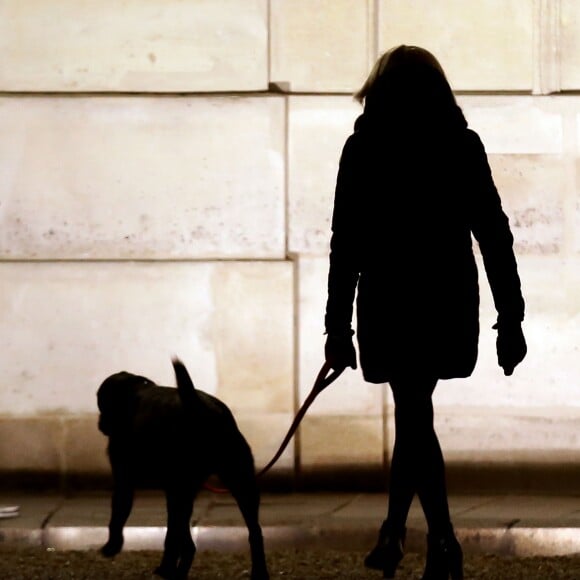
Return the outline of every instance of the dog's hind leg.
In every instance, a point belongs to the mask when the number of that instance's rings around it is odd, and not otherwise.
[[[167,531],[164,546],[164,551],[161,563],[154,573],[164,578],[174,580],[186,578],[193,562],[196,550],[195,544],[192,539],[190,526],[193,508],[194,494],[191,490],[179,490],[171,489],[166,491],[167,507]]]
[[[123,533],[123,529],[132,509],[134,495],[134,491],[132,487],[123,482],[115,481],[112,497],[111,508],[111,516],[109,526],[109,537],[107,542],[101,549],[101,553],[107,557],[113,557],[121,551],[124,542]]]
[[[251,580],[269,580],[269,575],[265,555],[263,536],[261,527],[259,523],[259,512],[260,496],[254,472],[244,469],[235,475],[220,474],[220,478],[230,491],[238,505],[248,530],[252,564]]]

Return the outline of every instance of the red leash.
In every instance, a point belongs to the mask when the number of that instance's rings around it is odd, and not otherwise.
[[[307,411],[318,395],[341,375],[344,369],[336,370],[329,374],[332,369],[328,362],[325,362],[319,372],[309,394],[298,411],[287,433],[278,450],[268,464],[257,473],[257,477],[261,477],[273,466],[283,453],[298,427]],[[215,493],[226,493],[229,491],[224,488],[216,488],[207,483],[203,484],[205,488]]]

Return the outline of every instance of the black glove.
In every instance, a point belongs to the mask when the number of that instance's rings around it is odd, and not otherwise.
[[[497,322],[492,328],[498,330],[496,345],[498,361],[499,366],[502,367],[506,376],[511,376],[515,368],[524,358],[527,352],[527,347],[520,321]]]
[[[352,338],[354,331],[350,330],[346,332],[338,334],[328,334],[325,346],[325,358],[333,370],[342,370],[347,367],[351,367],[353,369],[357,369],[356,353]]]

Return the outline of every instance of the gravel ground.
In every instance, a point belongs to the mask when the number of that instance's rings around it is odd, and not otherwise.
[[[0,547],[0,580],[105,580],[154,578],[151,572],[159,562],[160,552],[147,551],[122,553],[113,560],[104,559],[95,551],[49,551],[39,548],[14,548]],[[302,550],[269,551],[267,558],[272,580],[285,578],[301,580],[316,579],[381,579],[381,573],[366,570],[362,566],[363,553],[357,552]],[[503,558],[495,556],[467,555],[465,565],[466,579],[507,580],[580,580],[580,556],[552,558]],[[240,579],[249,578],[249,556],[243,553],[200,552],[196,558],[189,577],[198,580]],[[405,556],[397,574],[397,580],[416,579],[421,577],[424,556],[410,553]]]

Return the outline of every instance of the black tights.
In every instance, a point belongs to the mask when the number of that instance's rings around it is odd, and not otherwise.
[[[432,395],[438,380],[421,378],[412,380],[392,381],[391,386],[395,403],[395,441],[390,471],[388,516],[384,525],[387,531],[399,533],[403,530],[414,495],[417,493],[425,515],[430,535],[444,535],[450,531],[451,526],[446,487],[444,459],[434,427],[434,415]]]

